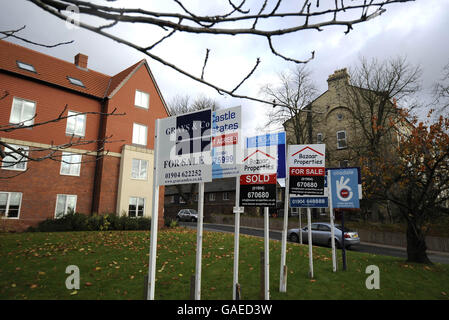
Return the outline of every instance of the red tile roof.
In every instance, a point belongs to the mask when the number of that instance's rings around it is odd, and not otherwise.
[[[27,77],[39,80],[98,98],[104,98],[108,96],[138,67],[146,60],[141,61],[112,77],[95,71],[90,69],[83,69],[78,67],[74,64],[9,42],[0,40],[0,69]],[[17,61],[32,65],[35,69],[36,73],[18,68]],[[68,76],[79,80],[85,85],[83,87],[73,84],[68,80]]]

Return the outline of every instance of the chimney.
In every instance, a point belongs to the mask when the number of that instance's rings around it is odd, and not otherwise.
[[[350,76],[347,72],[347,68],[343,68],[343,69],[336,70],[333,74],[329,76],[327,80],[329,89],[332,87],[338,90],[339,89],[344,85],[349,85]]]
[[[88,61],[88,56],[87,56],[83,54],[79,53],[75,56],[74,61],[75,65],[80,68],[85,69],[87,69]]]

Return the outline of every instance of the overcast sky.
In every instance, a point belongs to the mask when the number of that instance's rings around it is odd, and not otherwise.
[[[276,49],[286,55],[300,60],[309,59],[311,50],[315,50],[315,59],[308,63],[308,67],[321,94],[327,89],[327,77],[335,70],[357,64],[360,57],[383,59],[400,55],[407,57],[410,63],[421,66],[423,71],[423,88],[428,92],[434,82],[442,76],[442,69],[449,61],[449,0],[418,0],[410,3],[389,5],[386,12],[379,17],[354,27],[348,35],[343,34],[347,27],[330,27],[321,32],[313,31],[301,32],[275,39]],[[26,25],[26,29],[19,35],[32,40],[48,44],[73,40],[73,44],[50,49],[35,46],[13,39],[8,40],[71,62],[76,54],[80,52],[89,56],[89,68],[110,75],[114,75],[145,57],[167,102],[177,95],[188,95],[194,98],[201,94],[217,100],[222,107],[242,106],[245,133],[250,136],[266,121],[265,114],[269,107],[263,104],[221,96],[216,91],[187,78],[132,49],[83,29],[68,29],[64,22],[24,0],[0,0],[0,30],[12,30]],[[206,48],[211,50],[204,78],[232,90],[252,68],[257,58],[261,58],[261,64],[251,79],[238,90],[240,94],[262,97],[259,92],[261,85],[276,81],[278,73],[295,66],[272,55],[265,39],[246,36],[239,37],[223,36],[216,37],[182,34],[169,39],[154,51],[163,58],[200,76]],[[142,28],[132,24],[114,27],[110,30],[130,40],[150,44],[165,34],[161,28]],[[144,3],[147,10],[180,11],[176,4],[170,0],[152,1],[123,0],[116,2],[116,6],[138,7]],[[195,12],[203,14],[218,13],[227,1],[188,0],[184,3]],[[264,3],[259,0],[252,0],[256,3]]]

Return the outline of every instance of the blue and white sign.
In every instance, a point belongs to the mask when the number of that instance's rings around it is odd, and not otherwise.
[[[360,208],[359,199],[359,189],[358,184],[359,176],[357,168],[343,168],[341,169],[331,169],[327,172],[330,174],[331,192],[332,202],[333,208]]]
[[[277,168],[277,179],[285,179],[286,175],[286,157],[285,159],[286,151],[286,146],[285,148],[286,141],[286,137],[285,132],[280,132],[276,133],[268,134],[252,137],[248,137],[246,143],[246,148],[265,147],[277,146],[277,155],[278,159]]]

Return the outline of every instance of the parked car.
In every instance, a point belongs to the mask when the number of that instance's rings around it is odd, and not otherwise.
[[[177,218],[178,221],[185,221],[196,222],[198,219],[198,215],[196,210],[192,209],[181,209],[178,213],[176,218]]]
[[[331,247],[331,227],[330,223],[322,222],[321,222],[311,224],[312,236],[312,244],[317,245],[322,245]],[[349,230],[345,228],[344,233],[344,237],[345,247],[348,248],[353,245],[360,243],[360,239],[358,233],[354,231]],[[335,243],[337,248],[341,248],[342,244],[342,238],[343,234],[341,225],[336,224],[334,232],[335,238]],[[290,241],[295,242],[299,242],[299,228],[295,228],[293,229],[289,229],[287,234]],[[308,226],[301,228],[303,244],[308,242]]]

